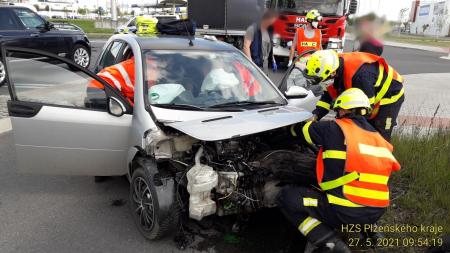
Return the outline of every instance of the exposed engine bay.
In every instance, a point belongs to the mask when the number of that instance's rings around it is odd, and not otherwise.
[[[314,153],[303,144],[289,136],[286,127],[273,130],[227,140],[213,141],[201,141],[176,131],[172,137],[161,133],[152,133],[150,139],[160,141],[149,146],[147,152],[152,154],[157,160],[158,170],[176,175],[179,186],[187,190],[188,195],[179,195],[189,214],[189,218],[200,220],[206,216],[215,214],[219,216],[234,214],[244,214],[253,212],[264,207],[276,207],[276,197],[280,189],[280,185],[288,183],[311,183],[315,177],[314,167],[315,159]]]

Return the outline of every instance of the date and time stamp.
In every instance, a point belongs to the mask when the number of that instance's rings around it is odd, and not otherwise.
[[[443,226],[437,225],[416,225],[400,224],[378,225],[371,225],[351,224],[341,225],[341,232],[346,233],[350,235],[355,234],[369,234],[382,233],[384,237],[367,238],[359,236],[349,236],[347,239],[347,243],[349,247],[366,247],[387,248],[410,247],[437,247],[442,246],[444,242],[441,236],[445,232]]]

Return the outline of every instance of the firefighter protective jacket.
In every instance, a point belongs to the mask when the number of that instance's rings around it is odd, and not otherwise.
[[[336,74],[333,85],[330,85],[316,105],[316,108],[313,112],[319,119],[326,115],[331,108],[332,101],[338,97],[344,90],[354,87],[359,88],[367,95],[374,109],[372,114],[372,118],[376,117],[379,107],[397,102],[404,95],[403,82],[403,78],[380,56],[362,52],[353,52],[351,53],[343,53],[339,55],[340,61],[340,66]]]

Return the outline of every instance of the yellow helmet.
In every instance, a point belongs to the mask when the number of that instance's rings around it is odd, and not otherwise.
[[[320,50],[312,54],[308,60],[306,64],[306,68],[305,70],[307,75],[314,78],[318,78],[322,81],[325,80],[333,73],[338,69],[339,65],[339,59],[338,55],[335,50]]]
[[[360,89],[356,88],[352,88],[345,90],[336,100],[333,107],[334,111],[335,110],[339,108],[349,110],[357,108],[364,108],[370,111],[371,107],[369,99],[365,93]]]
[[[314,10],[310,10],[306,15],[307,22],[320,21],[322,20],[322,16],[321,15],[317,9],[312,9]]]

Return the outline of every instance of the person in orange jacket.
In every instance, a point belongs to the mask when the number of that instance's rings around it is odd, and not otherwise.
[[[135,75],[135,61],[134,57],[129,59],[108,67],[106,67],[96,74],[100,77],[114,88],[118,89],[131,104],[134,105],[134,97]],[[146,71],[147,84],[149,87],[154,85],[159,75],[159,68],[155,65],[156,63],[155,59],[148,55],[145,57],[147,70],[146,68],[145,73]],[[102,84],[96,81],[93,81],[89,84],[88,89],[98,89],[105,90]]]
[[[298,55],[299,55],[306,51],[311,50],[322,50],[322,35],[321,31],[318,27],[319,22],[322,20],[322,15],[315,9],[308,12],[306,16],[307,23],[305,28],[300,27],[296,29],[296,31],[292,45],[290,49],[289,61],[288,66],[292,65],[292,62],[294,58],[295,52],[296,50]]]
[[[314,79],[319,83],[328,80],[333,80],[332,84],[328,86],[326,90],[317,103],[316,108],[313,113],[318,121],[329,112],[332,102],[344,91],[350,88],[360,88],[369,98],[374,111],[369,116],[369,121],[380,133],[386,140],[390,141],[393,129],[397,124],[397,118],[405,98],[404,93],[403,80],[402,76],[381,57],[370,53],[360,52],[343,53],[339,54],[332,50],[320,50],[311,55],[307,60],[305,72],[307,76]]]
[[[291,126],[291,135],[300,141],[320,147],[316,164],[316,172],[317,182],[312,186],[286,186],[280,193],[278,200],[278,205],[285,216],[308,240],[313,245],[321,252],[351,253],[350,249],[337,235],[336,230],[341,231],[348,224],[374,224],[384,213],[390,203],[388,183],[391,172],[400,170],[400,165],[392,154],[393,148],[366,119],[366,115],[370,113],[371,107],[368,97],[359,88],[350,88],[342,93],[336,100],[333,109],[337,112],[336,121],[310,121],[304,125],[298,124]],[[362,231],[367,233],[370,238],[376,238],[374,231]]]

